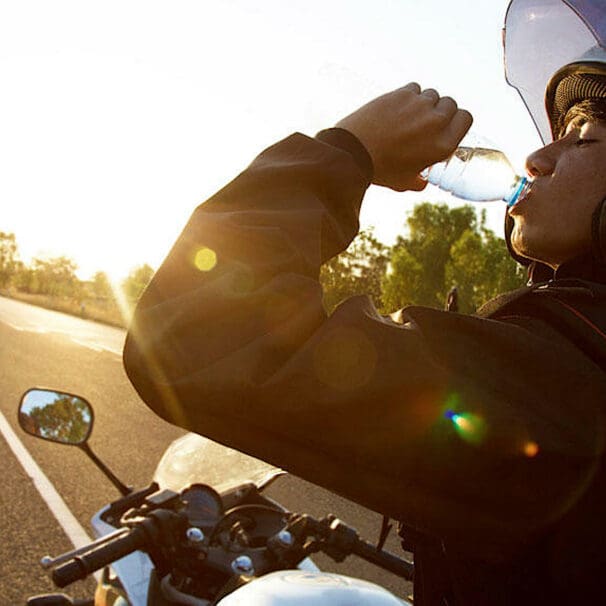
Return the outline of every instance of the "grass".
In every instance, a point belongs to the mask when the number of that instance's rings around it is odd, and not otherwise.
[[[62,297],[49,295],[25,293],[12,288],[8,290],[0,290],[1,295],[41,307],[121,328],[127,328],[128,320],[123,317],[115,301],[111,299],[85,298],[78,300],[67,297]]]

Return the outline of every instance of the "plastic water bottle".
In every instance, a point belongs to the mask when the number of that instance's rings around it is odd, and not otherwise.
[[[525,177],[517,175],[508,159],[504,153],[473,136],[474,141],[481,141],[479,145],[470,145],[465,138],[463,142],[447,160],[433,165],[422,172],[421,176],[430,183],[439,187],[455,196],[469,201],[484,202],[499,200],[505,201],[508,206],[513,206],[528,189],[531,182]]]

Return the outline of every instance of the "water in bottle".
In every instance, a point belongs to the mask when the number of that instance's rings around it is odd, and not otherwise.
[[[508,206],[513,206],[528,189],[530,182],[527,178],[517,175],[504,153],[494,148],[462,146],[456,149],[454,153],[446,160],[430,167],[422,172],[421,176],[434,185],[462,199],[479,202],[499,200],[505,201]]]

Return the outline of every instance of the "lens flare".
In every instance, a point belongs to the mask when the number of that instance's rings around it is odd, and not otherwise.
[[[114,281],[110,282],[115,300],[128,327],[130,339],[137,343],[144,358],[148,374],[155,376],[154,381],[161,386],[159,390],[164,406],[170,415],[172,422],[176,425],[184,427],[188,426],[188,420],[184,409],[175,391],[169,378],[165,373],[161,362],[155,354],[153,348],[145,346],[144,341],[141,337],[136,318],[133,314],[134,306],[125,294],[123,288]]]
[[[349,391],[363,386],[373,377],[377,364],[378,354],[375,346],[361,330],[342,327],[332,330],[328,338],[319,343],[314,352],[314,367],[316,374],[321,381],[332,388],[342,391]]]
[[[539,447],[537,443],[532,441],[528,441],[524,446],[524,450],[523,448],[524,453],[527,457],[531,458],[537,455],[539,451]]]
[[[458,413],[448,409],[444,416],[451,421],[458,435],[464,440],[473,444],[479,444],[484,438],[486,429],[484,420],[479,416],[469,412]]]
[[[211,249],[206,247],[201,247],[203,248],[198,249],[194,257],[194,264],[199,271],[207,272],[212,270],[216,265],[217,261],[217,257],[215,252]]]
[[[134,309],[134,303],[129,300],[121,284],[110,278],[109,282],[114,299],[126,326],[129,326],[131,322]]]

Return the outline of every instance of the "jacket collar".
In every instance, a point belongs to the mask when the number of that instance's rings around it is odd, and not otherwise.
[[[589,254],[583,255],[563,264],[553,273],[556,280],[567,279],[574,278],[593,282],[606,283],[606,266],[603,262],[598,262],[593,254]]]
[[[534,284],[547,281],[573,279],[606,284],[606,265],[602,262],[598,261],[592,252],[587,254],[577,257],[563,264],[555,270],[548,266],[538,262],[531,263],[528,269],[529,284]]]

